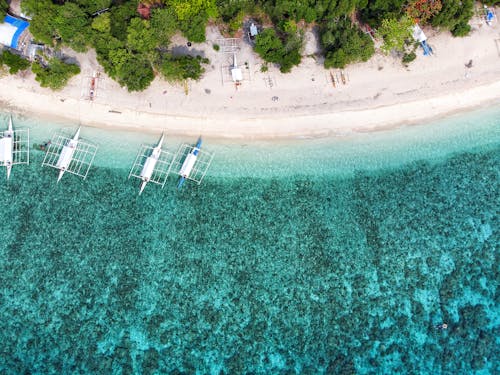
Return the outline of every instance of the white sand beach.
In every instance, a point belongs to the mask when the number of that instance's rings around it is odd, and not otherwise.
[[[41,88],[32,74],[0,77],[0,105],[4,110],[52,119],[58,118],[89,126],[131,128],[151,132],[165,131],[170,134],[230,138],[322,137],[370,131],[423,121],[453,113],[500,102],[500,28],[498,23],[491,27],[476,21],[472,33],[467,38],[454,38],[448,33],[438,33],[430,29],[425,29],[434,56],[423,56],[422,48],[417,50],[417,59],[405,68],[398,59],[377,53],[370,61],[349,66],[344,70],[345,84],[340,81],[340,69],[325,70],[321,60],[305,56],[302,63],[289,74],[282,74],[273,66],[266,72],[261,72],[262,61],[252,51],[249,45],[242,41],[237,56],[243,70],[245,80],[238,90],[230,80],[229,66],[233,55],[215,51],[212,46],[221,36],[215,28],[207,29],[207,43],[186,47],[184,38],[176,37],[173,43],[192,52],[202,51],[211,61],[203,78],[198,82],[189,82],[187,86],[174,86],[157,77],[146,91],[139,93],[129,93],[106,75],[97,62],[93,50],[85,54],[68,53],[76,56],[83,72],[71,80],[67,87],[58,92]],[[318,47],[313,35],[310,31],[307,35],[304,55],[313,56]],[[94,72],[100,72],[94,100],[89,100],[90,80]],[[334,88],[332,76],[339,78]],[[471,67],[465,67],[471,61]]]

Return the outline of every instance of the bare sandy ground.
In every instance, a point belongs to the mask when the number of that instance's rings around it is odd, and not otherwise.
[[[187,47],[184,38],[175,37],[174,49],[208,57],[211,62],[202,80],[184,85],[171,85],[158,77],[146,91],[139,93],[129,93],[104,74],[92,51],[86,54],[75,54],[82,68],[82,73],[71,80],[67,87],[57,93],[40,87],[32,75],[4,76],[0,79],[0,106],[6,110],[52,119],[60,118],[91,126],[132,128],[150,132],[164,131],[170,134],[232,138],[316,137],[341,135],[375,130],[422,121],[485,105],[500,104],[500,28],[497,23],[492,28],[476,21],[471,35],[465,38],[452,38],[450,34],[424,29],[434,52],[434,56],[424,57],[421,48],[417,52],[417,59],[407,67],[402,66],[400,60],[378,54],[366,63],[351,65],[343,71],[346,84],[342,83],[340,69],[324,70],[321,59],[315,57],[318,47],[313,31],[307,32],[304,61],[289,74],[281,74],[277,68],[271,66],[267,72],[261,72],[262,61],[253,53],[250,45],[241,39],[236,55],[245,79],[239,89],[231,82],[229,70],[233,56],[213,49],[213,43],[222,44],[220,35],[215,28],[207,29],[207,43]],[[101,72],[97,82],[94,101],[89,99],[91,77],[97,71]],[[465,66],[472,60],[471,68]]]

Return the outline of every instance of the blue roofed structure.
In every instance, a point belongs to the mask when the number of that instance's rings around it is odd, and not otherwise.
[[[19,40],[22,34],[29,26],[29,22],[12,16],[10,15],[6,15],[2,23],[0,23],[0,43],[8,47],[15,49],[20,49]]]

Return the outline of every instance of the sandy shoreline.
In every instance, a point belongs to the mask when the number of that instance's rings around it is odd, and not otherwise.
[[[191,82],[188,87],[173,86],[157,78],[145,92],[130,94],[102,72],[98,82],[96,98],[92,101],[87,98],[90,79],[94,71],[101,70],[93,53],[76,55],[82,67],[82,73],[71,80],[68,86],[58,93],[39,87],[33,76],[5,76],[0,79],[0,106],[3,110],[50,119],[68,120],[94,127],[115,127],[151,132],[165,131],[169,134],[196,136],[200,134],[213,138],[243,138],[248,139],[314,137],[325,137],[380,130],[405,124],[416,123],[483,106],[500,104],[500,28],[476,25],[470,37],[460,39],[426,30],[435,53],[433,57],[424,57],[419,49],[417,59],[407,69],[391,57],[376,55],[369,62],[348,67],[344,72],[347,81],[345,85],[340,82],[333,86],[331,76],[339,76],[340,70],[324,70],[322,62],[305,56],[303,63],[290,74],[282,75],[275,67],[264,73],[260,71],[261,62],[243,42],[238,59],[249,66],[244,72],[246,80],[238,91],[227,79],[227,66],[233,57],[215,52],[210,45],[218,36],[216,30],[209,30],[207,35],[210,41],[194,48],[205,50],[212,63],[201,82]],[[315,50],[308,42],[305,53]],[[464,67],[471,59],[473,63],[471,68]],[[176,41],[180,46],[184,41],[179,37]]]

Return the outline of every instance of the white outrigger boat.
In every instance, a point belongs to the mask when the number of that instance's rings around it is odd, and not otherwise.
[[[202,145],[202,139],[203,138],[199,137],[196,146],[189,152],[184,161],[179,172],[180,178],[178,182],[177,188],[180,189],[183,185],[185,181],[190,175],[192,171]]]
[[[10,177],[13,161],[14,139],[14,134],[12,122],[12,118],[9,116],[9,121],[8,130],[3,133],[3,137],[0,141],[0,150],[2,163],[6,166],[7,175],[7,179],[11,178]]]
[[[59,182],[68,168],[73,158],[75,152],[78,145],[80,133],[81,128],[79,127],[72,139],[67,142],[63,147],[56,164],[56,168],[60,169],[60,170],[57,182]]]
[[[19,131],[21,130],[15,131],[13,129],[12,116],[9,117],[8,129],[1,134],[0,143],[0,165],[5,166],[8,180],[10,177],[13,164],[29,164],[29,147],[27,147],[23,150],[22,146],[24,143],[29,144],[29,140],[22,140],[20,135],[23,131],[27,133],[27,138],[29,138],[29,130]],[[24,158],[23,155],[27,155]]]
[[[185,144],[181,146],[176,155],[174,162],[178,170],[177,174],[180,176],[177,186],[179,190],[188,179],[194,181],[198,184],[200,184],[206,173],[212,161],[214,154],[205,151],[201,152],[202,139],[200,136],[195,147]]]
[[[142,146],[130,171],[129,178],[132,176],[138,178],[142,181],[140,187],[139,195],[141,195],[149,181],[160,185],[163,187],[170,171],[172,160],[174,155],[162,149],[164,138],[164,134],[163,134],[155,147],[152,147],[144,145]]]
[[[152,152],[150,156],[146,160],[144,164],[140,174],[142,181],[140,188],[139,195],[141,195],[146,185],[151,179],[153,172],[161,154],[161,148],[163,143],[164,137],[163,133],[156,147],[154,147]]]
[[[95,156],[97,149],[95,145],[83,142],[80,138],[80,134],[81,128],[79,127],[73,137],[69,138],[59,135],[54,136],[54,140],[48,143],[47,144],[47,150],[42,165],[52,167],[59,170],[58,183],[61,179],[66,172],[79,176],[85,179]]]

